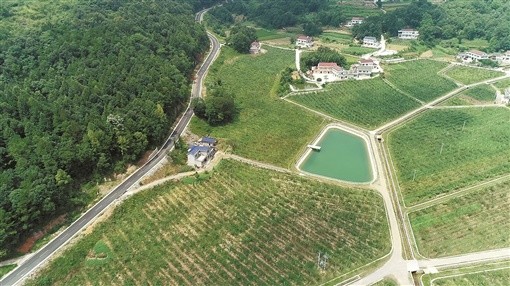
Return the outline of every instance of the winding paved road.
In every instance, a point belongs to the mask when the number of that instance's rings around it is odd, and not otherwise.
[[[164,143],[160,151],[149,161],[131,175],[119,185],[108,193],[105,197],[92,207],[60,234],[43,247],[6,276],[0,282],[0,286],[14,285],[18,285],[31,273],[47,260],[59,249],[66,244],[97,217],[102,213],[113,203],[123,195],[130,187],[134,185],[149,171],[161,161],[174,146],[174,140],[178,138],[189,123],[193,115],[193,111],[189,105],[169,137]],[[210,52],[196,74],[196,80],[192,87],[192,98],[201,97],[202,82],[210,66],[218,54],[220,49],[220,43],[212,34],[208,33],[208,36],[211,42],[211,48]],[[209,10],[205,9],[197,13],[195,19],[198,22],[202,22],[203,14]]]

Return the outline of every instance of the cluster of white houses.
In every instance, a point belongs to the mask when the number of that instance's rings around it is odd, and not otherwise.
[[[188,150],[187,157],[187,165],[194,167],[200,168],[205,166],[214,156],[216,149],[217,139],[210,137],[202,137],[200,140],[192,144]]]
[[[333,62],[321,62],[316,66],[312,67],[307,73],[307,75],[315,80],[315,81],[324,83],[325,82],[342,81],[340,80],[356,79],[358,80],[371,78],[372,75],[382,72],[382,70],[378,62],[372,59],[362,59],[356,64],[352,65],[350,69],[348,70],[345,69]]]
[[[482,60],[487,60],[489,59],[497,62],[500,64],[510,64],[510,51],[506,51],[506,52],[501,54],[499,53],[492,54],[488,54],[482,51],[476,50],[473,49],[466,52],[460,53],[458,54],[457,58],[463,61],[464,62],[476,62]]]

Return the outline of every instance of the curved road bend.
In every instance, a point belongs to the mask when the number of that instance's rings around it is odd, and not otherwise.
[[[168,151],[172,150],[174,146],[174,140],[179,137],[190,121],[194,111],[188,106],[182,117],[161,149],[153,158],[135,172],[92,207],[60,234],[6,276],[0,282],[0,286],[16,285],[22,282],[24,278],[54,254],[57,250],[68,242],[95,219],[99,215],[109,206],[124,194],[128,189],[139,181],[142,177],[165,157]],[[202,81],[206,74],[208,69],[218,54],[220,49],[219,41],[212,34],[208,33],[208,36],[211,42],[211,50],[201,67],[199,69],[196,76],[197,80],[193,83],[191,98],[200,97]],[[197,13],[195,19],[201,23],[203,15],[209,9],[205,9]]]

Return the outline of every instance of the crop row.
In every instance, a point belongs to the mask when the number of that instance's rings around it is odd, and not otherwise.
[[[386,65],[384,66],[385,72],[385,77],[396,86],[403,91],[425,102],[430,101],[456,88],[456,86],[453,82],[437,74],[442,69],[444,68],[449,64],[441,62],[429,60],[417,60],[402,63]]]
[[[134,197],[118,209],[110,220],[100,226],[60,258],[33,284],[40,285],[45,280],[57,284],[103,284],[142,283],[182,285],[208,284],[221,285],[316,284],[365,264],[389,252],[387,225],[382,200],[371,191],[350,190],[323,184],[288,175],[257,169],[237,162],[223,161],[209,179],[191,184],[177,183],[160,187]],[[107,243],[113,255],[106,264],[92,266],[84,263],[86,255],[99,239]],[[319,252],[326,253],[329,257],[325,272],[318,271],[317,256]]]
[[[293,96],[289,98],[291,100],[339,119],[367,128],[374,128],[411,110],[420,106],[418,102],[400,93],[384,82],[382,79],[376,78],[376,79],[357,81],[347,81],[328,85],[325,92],[300,95]]]
[[[432,197],[449,192],[462,187],[507,173],[510,168],[510,129],[508,125],[510,118],[510,113],[507,108],[463,109],[433,110],[404,125],[389,135],[388,142],[391,155],[396,167],[400,187],[403,193],[405,202],[409,204],[415,204]]]

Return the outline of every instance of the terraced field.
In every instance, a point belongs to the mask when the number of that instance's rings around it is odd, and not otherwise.
[[[493,103],[496,97],[496,91],[489,85],[479,85],[464,91],[456,95],[442,103],[440,105],[452,106],[471,105],[484,104],[488,104]]]
[[[197,179],[193,177],[178,183],[169,183],[141,193],[127,200],[114,211],[113,215],[57,258],[30,285],[235,285],[305,285],[318,284],[366,264],[388,253],[390,249],[389,236],[382,199],[373,191],[342,188],[305,179],[298,176],[259,169],[233,161],[222,161],[213,173]],[[317,262],[318,252],[328,255],[325,271],[319,271]]]
[[[510,170],[510,130],[508,126],[510,118],[510,110],[503,108],[494,108],[475,108],[432,110],[425,113],[419,117],[397,129],[388,135],[388,144],[391,156],[395,166],[400,187],[406,204],[413,205],[429,199],[475,183],[505,174]]]
[[[417,60],[402,63],[385,65],[383,67],[385,71],[385,77],[397,87],[403,91],[415,97],[420,100],[427,102],[437,98],[456,88],[456,84],[449,80],[439,75],[438,72],[447,66],[447,63],[430,60]]]
[[[346,81],[327,85],[325,92],[312,93],[292,96],[288,98],[293,101],[341,120],[349,122],[362,127],[372,129],[382,124],[398,117],[413,109],[419,107],[420,103],[405,95],[397,91],[387,84],[380,78],[358,81]]]
[[[446,75],[466,85],[486,80],[499,77],[505,75],[505,73],[498,71],[491,70],[478,68],[463,66],[456,66],[446,71]]]
[[[416,240],[421,254],[429,258],[447,256],[499,248],[510,247],[510,213],[506,210],[510,209],[510,180],[499,184],[481,189],[427,208],[409,214],[409,216]]]

